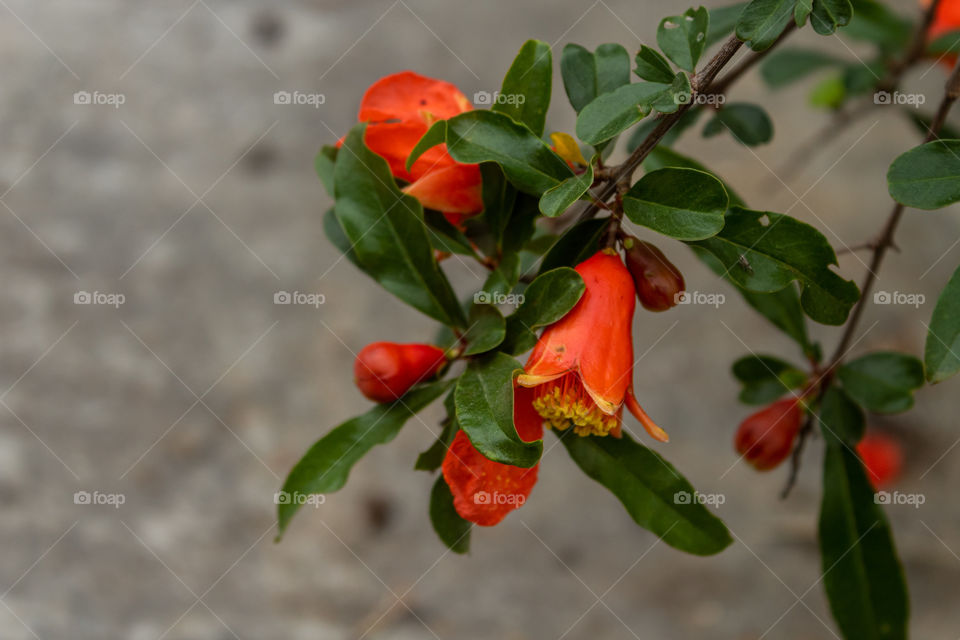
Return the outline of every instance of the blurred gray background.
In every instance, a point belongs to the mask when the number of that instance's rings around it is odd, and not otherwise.
[[[5,69],[0,95],[0,538],[0,637],[7,639],[510,638],[831,638],[815,540],[822,447],[812,442],[794,495],[778,500],[786,469],[759,476],[732,453],[732,434],[748,410],[738,404],[729,364],[749,351],[799,355],[677,242],[659,242],[684,271],[690,291],[726,293],[727,304],[636,316],[637,396],[673,439],[657,447],[703,492],[726,496],[718,510],[737,540],[720,556],[696,559],[673,550],[634,525],[614,497],[579,473],[560,447],[548,450],[531,502],[496,528],[475,530],[470,556],[449,555],[432,532],[425,512],[432,476],[411,470],[416,454],[431,443],[441,412],[434,406],[357,466],[346,488],[298,515],[283,543],[275,544],[273,494],[296,459],[333,425],[369,407],[352,385],[352,355],[370,340],[429,340],[435,328],[341,259],[321,234],[321,215],[330,203],[312,169],[314,153],[349,130],[366,85],[403,68],[455,82],[467,94],[495,90],[519,46],[530,36],[556,44],[555,66],[564,42],[650,44],[659,19],[686,7],[667,1],[518,2],[164,0],[0,0],[0,45]],[[774,117],[776,141],[754,150],[692,132],[680,143],[725,177],[754,207],[787,212],[817,226],[839,247],[872,238],[890,208],[884,176],[890,160],[919,141],[915,131],[892,108],[879,108],[834,139],[803,171],[780,183],[775,177],[789,153],[829,118],[805,104],[809,83],[769,95],[754,72],[733,88],[731,100],[761,100]],[[898,489],[926,495],[924,506],[888,508],[911,583],[913,634],[920,639],[960,637],[960,614],[953,595],[960,569],[957,517],[956,380],[918,392],[918,409],[896,419],[871,418],[871,425],[897,434],[907,446],[907,469]],[[920,309],[871,304],[854,351],[885,347],[920,353],[933,301],[960,258],[956,213],[908,213],[877,289],[927,295]],[[794,39],[850,57],[869,53],[855,42],[816,37],[806,29]],[[572,132],[573,120],[557,75],[548,128]],[[937,102],[944,71],[924,65],[907,84]],[[327,301],[319,308],[273,304],[275,291],[321,292]],[[320,107],[273,104],[276,90],[324,94]],[[480,271],[450,260],[450,275],[464,293],[479,285]],[[74,304],[79,292],[124,295],[122,306]],[[77,491],[121,496],[123,505],[74,504]],[[842,274],[860,281],[866,256],[841,258]],[[815,333],[831,349],[839,332],[820,326]],[[81,90],[97,100],[124,104],[74,104]]]

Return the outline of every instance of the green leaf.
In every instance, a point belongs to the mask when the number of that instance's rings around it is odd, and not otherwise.
[[[927,380],[932,383],[937,383],[947,379],[960,371],[960,309],[960,267],[953,275],[938,299],[928,330],[925,349],[925,364]]]
[[[471,309],[469,319],[470,325],[464,336],[467,346],[464,352],[464,356],[471,356],[489,351],[499,346],[504,339],[506,331],[505,319],[496,307],[488,304],[475,304]]]
[[[597,145],[614,137],[648,115],[651,111],[653,102],[662,97],[665,92],[669,90],[670,85],[655,83],[642,82],[625,85],[612,92],[599,96],[585,107],[578,116],[576,126],[576,134],[582,140],[590,144]]]
[[[651,151],[643,165],[644,171],[651,172],[667,167],[694,169],[709,174],[721,182],[728,195],[730,205],[745,206],[745,203],[739,195],[735,193],[727,183],[714,172],[706,167],[698,161],[682,154],[670,148],[659,145]]]
[[[426,151],[433,147],[444,143],[447,133],[446,120],[440,120],[433,123],[424,135],[419,140],[411,151],[406,161],[405,168],[409,171],[415,162]]]
[[[545,142],[531,132],[526,126],[518,124],[505,115],[492,111],[474,110],[459,115],[447,121],[447,147],[450,154],[457,162],[468,163],[495,162],[500,165],[510,181],[520,190],[538,196],[573,174],[568,165],[547,146]]]
[[[482,198],[484,205],[483,215],[491,232],[495,238],[497,247],[502,247],[503,235],[511,218],[517,195],[515,188],[510,184],[503,172],[497,164],[490,162],[480,163],[480,168],[482,180]]]
[[[538,206],[538,198],[521,192],[517,197],[515,206],[507,227],[503,235],[503,248],[505,252],[519,252],[533,236],[536,230],[536,220],[540,214]]]
[[[689,78],[684,72],[678,72],[669,86],[662,92],[654,97],[651,103],[652,107],[659,112],[668,114],[676,112],[680,107],[680,105],[690,102],[692,95],[692,90]]]
[[[352,263],[359,268],[363,269],[360,265],[359,261],[354,251],[351,243],[344,233],[342,227],[337,219],[333,208],[329,208],[324,215],[323,222],[323,227],[325,234],[330,242]]]
[[[736,32],[738,38],[743,41],[754,51],[762,51],[770,47],[793,19],[794,7],[796,0],[752,0],[741,13],[737,23]]]
[[[819,521],[819,533],[824,585],[832,613],[844,637],[848,640],[907,640],[908,599],[906,581],[897,554],[890,527],[882,510],[875,502],[874,492],[857,454],[828,434],[823,477],[824,489]],[[832,412],[828,404],[821,413],[821,420],[833,431],[840,433],[849,431],[850,427],[841,423],[851,415],[848,411]]]
[[[325,189],[330,196],[334,196],[334,168],[338,150],[337,147],[330,145],[324,145],[315,157],[315,169]]]
[[[770,356],[751,355],[741,358],[734,363],[732,370],[734,375],[743,385],[740,396],[740,401],[746,404],[764,405],[774,401],[793,389],[803,386],[807,380],[807,374],[793,365],[780,359]]]
[[[923,385],[924,379],[923,364],[917,359],[908,355],[892,352],[877,352],[859,358],[842,366],[838,371],[838,376],[847,392],[857,403],[871,411],[882,413],[895,413],[905,411],[911,408],[914,402],[912,392]]]
[[[545,255],[540,267],[539,276],[559,267],[573,267],[590,257],[599,250],[599,242],[609,223],[609,219],[598,219],[594,218],[577,223],[563,234]]]
[[[709,25],[706,40],[706,47],[709,47],[730,35],[735,29],[743,9],[747,6],[748,2],[739,2],[734,4],[722,7],[714,8],[709,10]]]
[[[894,52],[907,46],[913,29],[911,22],[905,19],[876,0],[854,0],[852,4],[854,11],[853,18],[843,32],[844,36],[870,42],[879,46],[882,50]]]
[[[565,432],[561,439],[571,457],[584,473],[607,488],[619,499],[635,522],[663,539],[667,544],[686,552],[698,555],[710,555],[720,552],[733,541],[724,523],[693,497],[698,495],[689,482],[678,473],[673,466],[656,453],[634,441],[625,433],[622,438],[600,437],[580,437]]]
[[[720,108],[704,128],[703,134],[706,138],[728,130],[742,145],[753,146],[769,142],[773,135],[773,125],[765,111],[760,106],[744,103],[730,103]]]
[[[720,259],[726,269],[726,275],[739,286],[751,291],[770,293],[781,290],[795,279],[803,285],[801,303],[808,316],[819,323],[837,325],[844,323],[850,310],[859,298],[859,290],[853,282],[845,280],[831,270],[829,265],[837,265],[836,254],[824,236],[811,226],[785,215],[731,207],[727,213],[724,228],[717,236],[694,243]]]
[[[664,168],[646,174],[628,191],[623,200],[624,212],[632,222],[651,228],[658,232],[680,240],[700,240],[714,236],[723,228],[725,212],[728,206],[728,196],[721,182],[708,173],[692,169],[678,168]]]
[[[427,226],[427,230],[432,244],[437,250],[474,257],[478,257],[465,234],[448,221],[442,213],[437,211],[427,210],[423,216]]]
[[[703,6],[696,9],[689,9],[681,15],[664,18],[659,24],[656,37],[658,44],[665,54],[679,67],[693,73],[706,45],[706,39],[709,23],[709,14]]]
[[[813,73],[822,68],[842,64],[842,61],[834,56],[818,50],[794,48],[779,48],[764,59],[760,69],[763,80],[772,88],[780,88],[799,80]]]
[[[669,84],[673,81],[675,73],[667,60],[656,50],[645,45],[642,45],[640,50],[635,57],[635,67],[634,72],[641,78],[648,81],[665,84]]]
[[[476,303],[493,304],[495,298],[507,295],[517,285],[520,275],[520,261],[517,252],[508,252],[503,255],[498,265],[490,274],[484,284],[482,291],[475,298]]]
[[[431,492],[429,509],[430,519],[436,533],[443,543],[452,551],[459,554],[467,553],[469,549],[472,524],[459,516],[454,507],[452,494],[442,474],[437,479]]]
[[[506,353],[519,354],[533,347],[536,341],[534,330],[558,321],[572,309],[582,296],[585,290],[585,285],[580,274],[570,267],[560,267],[541,274],[524,290],[524,301],[518,309],[507,318],[507,336],[501,348]]]
[[[376,445],[387,443],[395,437],[408,419],[436,400],[450,385],[452,381],[440,381],[415,388],[394,403],[377,405],[366,413],[342,423],[314,444],[293,468],[285,481],[282,491],[292,498],[306,495],[331,493],[343,487],[354,464]],[[301,505],[298,500],[292,499],[278,505],[278,524],[280,536],[284,532],[290,521]]]
[[[831,35],[840,27],[847,26],[853,17],[853,7],[850,0],[812,0],[812,12],[809,17],[814,31],[821,35]]]
[[[444,406],[448,415],[442,423],[442,430],[432,445],[420,454],[415,462],[414,469],[432,472],[440,468],[447,451],[459,428],[455,417],[454,390],[451,390],[444,400]]]
[[[508,116],[518,123],[526,125],[533,133],[540,137],[543,133],[547,110],[550,103],[552,84],[552,59],[551,48],[547,43],[536,40],[528,40],[521,48],[505,77],[497,100],[491,109]]]
[[[561,73],[568,98],[572,106],[577,113],[600,95],[611,91],[630,82],[630,71],[629,54],[620,44],[605,44],[598,47],[595,54],[580,45],[566,44],[561,57]]]
[[[813,0],[797,0],[794,10],[794,20],[798,27],[802,27],[805,26],[807,20],[813,10]]]
[[[405,195],[396,187],[386,161],[369,150],[364,143],[364,123],[353,128],[347,136],[339,153],[335,169],[336,216],[357,257],[361,268],[397,297],[443,324],[464,326],[466,320],[450,284],[436,262],[423,219],[423,209],[416,199]]]
[[[937,140],[916,147],[902,154],[895,159],[888,170],[887,177],[889,193],[894,200],[907,206],[925,210],[937,209],[960,201],[960,140]]]
[[[504,353],[495,353],[481,359],[471,361],[457,383],[455,396],[457,421],[476,449],[487,458],[496,462],[527,468],[534,466],[539,461],[542,451],[542,440],[526,443],[518,436],[513,420],[513,373],[523,368],[518,362]]]
[[[854,446],[862,439],[865,432],[866,422],[863,410],[857,405],[843,389],[836,385],[831,385],[824,395],[820,409],[821,415],[830,417],[830,422],[820,425],[822,431],[832,439],[838,439],[850,446]]]
[[[541,197],[539,203],[539,210],[548,217],[555,217],[563,213],[575,202],[588,191],[593,182],[594,176],[592,161],[583,173],[565,180],[558,185],[545,192]]]

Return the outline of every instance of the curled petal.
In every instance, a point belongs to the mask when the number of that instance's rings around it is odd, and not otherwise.
[[[364,122],[404,121],[413,120],[428,125],[439,119],[447,119],[472,108],[469,101],[453,84],[419,75],[410,71],[404,71],[382,78],[369,87],[362,100],[358,116],[359,121]]]
[[[479,213],[483,208],[481,186],[482,180],[478,165],[470,164],[456,164],[431,170],[410,185],[404,188],[404,192],[416,198],[424,207],[449,213],[470,214]]]

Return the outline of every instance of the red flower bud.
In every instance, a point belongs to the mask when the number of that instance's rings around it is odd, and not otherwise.
[[[801,401],[792,397],[777,401],[746,418],[741,424],[735,436],[735,448],[750,464],[760,471],[770,470],[777,466],[789,456],[792,450],[794,441],[800,429],[804,413]]]
[[[664,311],[678,304],[677,296],[685,290],[684,280],[680,272],[655,245],[632,238],[627,238],[624,243],[626,251],[626,264],[633,278],[638,299],[644,308],[651,311]]]
[[[389,342],[376,342],[368,345],[361,350],[354,363],[354,376],[356,385],[367,399],[382,403],[393,402],[403,395],[415,384],[435,375],[445,363],[445,352],[437,347],[425,344],[401,344]]]
[[[903,462],[903,456],[901,448],[898,442],[888,436],[876,433],[866,435],[856,447],[857,451],[867,471],[867,476],[876,490],[889,485],[896,481],[900,474]]]

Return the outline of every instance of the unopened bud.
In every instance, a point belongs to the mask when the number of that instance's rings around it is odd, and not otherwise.
[[[750,464],[760,471],[773,469],[785,460],[791,453],[794,441],[800,429],[804,413],[802,402],[796,398],[792,397],[775,402],[746,418],[740,425],[735,437],[735,448]]]
[[[869,433],[857,444],[856,449],[867,471],[867,475],[875,489],[880,489],[889,485],[896,481],[900,474],[903,463],[903,454],[899,443],[891,437],[877,433]]]
[[[444,351],[437,347],[425,344],[401,344],[389,342],[376,342],[368,345],[361,350],[354,363],[354,374],[355,382],[361,393],[369,399],[379,403],[393,402],[402,396],[415,384],[435,375],[446,362]]]
[[[655,245],[629,237],[624,242],[626,253],[626,264],[633,278],[638,299],[644,308],[651,311],[664,311],[676,305],[679,301],[679,296],[685,289],[684,280],[680,272]]]

